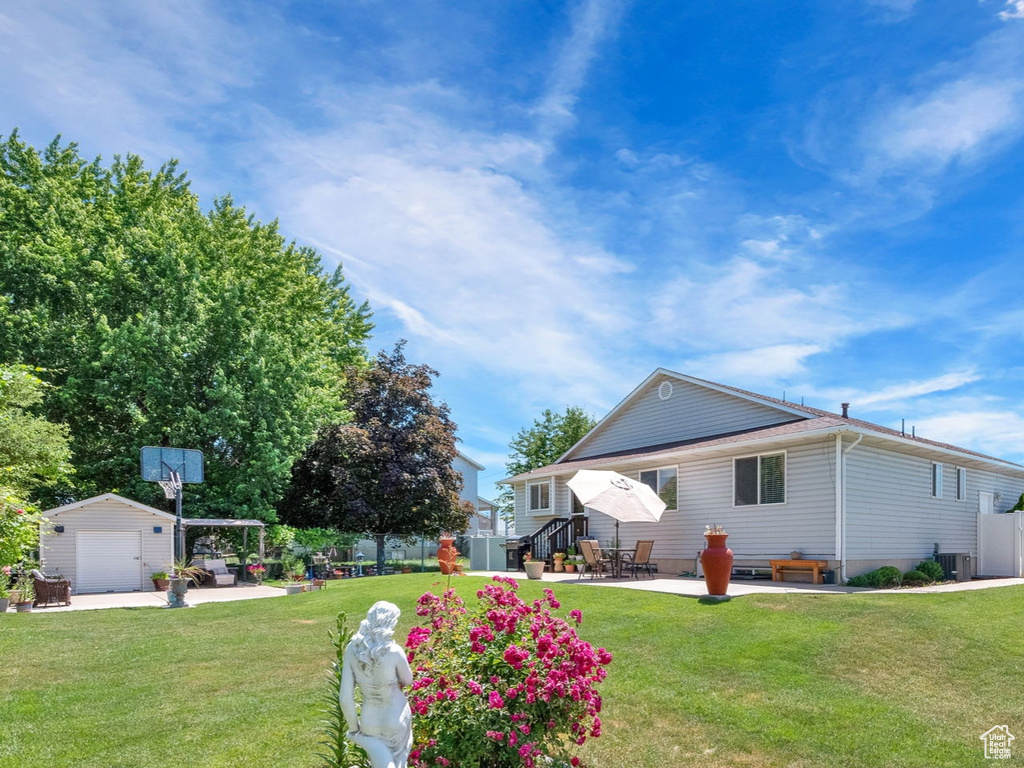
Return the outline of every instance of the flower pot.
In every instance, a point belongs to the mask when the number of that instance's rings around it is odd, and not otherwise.
[[[16,612],[32,612],[33,608],[33,604],[30,602],[21,602],[16,605]]]
[[[554,554],[554,572],[563,572],[565,567],[565,554]]]
[[[576,567],[575,563],[568,562],[564,564],[564,571],[567,573],[574,573]]]
[[[544,571],[545,563],[540,560],[532,560],[524,563],[524,567],[526,571],[528,579],[536,580],[540,580]]]
[[[169,590],[170,579],[157,579],[152,579],[155,591],[164,592]]]
[[[9,598],[5,597],[0,598],[0,613],[4,613],[7,611],[9,604]]]
[[[454,572],[456,563],[457,552],[454,546],[454,538],[441,538],[439,541],[440,545],[437,554],[441,575],[449,575]]]
[[[803,556],[802,552],[798,551],[790,551],[790,559],[795,560],[800,560]]]
[[[406,574],[408,574],[412,572],[412,567],[410,566],[403,566],[401,569],[401,573]]]
[[[733,552],[725,546],[729,534],[704,534],[708,545],[701,553],[700,559],[704,574],[708,594],[712,596],[726,596],[728,588],[733,560]]]
[[[291,584],[285,584],[286,595],[291,595],[298,594],[304,591],[304,585],[300,583],[295,583]]]

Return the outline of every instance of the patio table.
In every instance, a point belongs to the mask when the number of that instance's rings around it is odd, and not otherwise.
[[[620,578],[622,567],[622,555],[628,553],[635,554],[636,548],[635,547],[600,547],[602,553],[608,556],[611,562],[612,570],[612,574],[614,578]]]

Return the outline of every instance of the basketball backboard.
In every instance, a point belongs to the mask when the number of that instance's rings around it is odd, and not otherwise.
[[[143,480],[154,482],[171,480],[171,472],[177,472],[181,483],[200,484],[204,482],[204,459],[203,454],[200,450],[158,447],[143,447],[141,451],[141,475]]]

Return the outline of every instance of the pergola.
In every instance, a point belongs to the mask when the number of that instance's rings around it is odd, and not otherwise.
[[[243,527],[243,550],[248,552],[248,527],[257,527],[259,531],[258,563],[262,565],[265,551],[265,523],[258,520],[183,518],[182,523],[183,528],[194,527]],[[243,571],[243,581],[245,576]]]

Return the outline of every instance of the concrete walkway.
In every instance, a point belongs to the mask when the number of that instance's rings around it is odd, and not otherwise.
[[[33,613],[52,613],[69,611],[117,608],[167,607],[167,592],[154,592],[109,593],[72,595],[70,606],[55,606],[34,608]],[[241,585],[232,587],[191,588],[188,592],[185,600],[190,606],[213,602],[222,602],[285,596],[285,589],[267,586]]]
[[[867,593],[932,594],[1024,585],[1024,579],[1012,578],[1000,578],[943,584],[910,589],[892,589],[880,590],[830,585],[817,585],[801,582],[774,582],[767,580],[736,580],[729,582],[728,595],[732,597],[754,594],[824,594]],[[707,595],[704,579],[660,575],[653,579],[612,578],[600,577],[592,580],[585,574],[581,579],[578,574],[551,573],[545,572],[542,579],[546,583],[572,583],[587,586],[619,588],[666,593],[698,598]],[[508,575],[518,580],[526,580],[526,572],[484,572],[470,572],[474,576]]]

